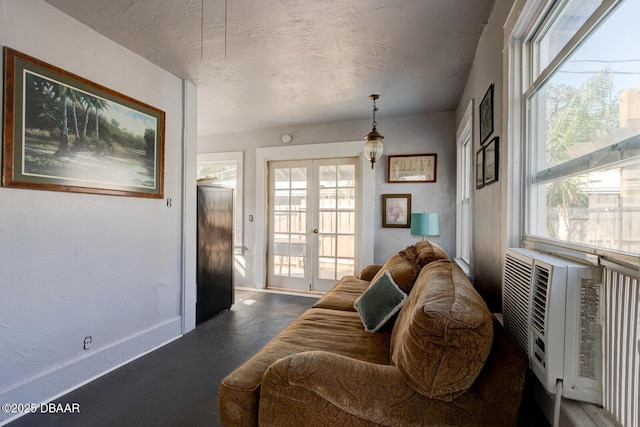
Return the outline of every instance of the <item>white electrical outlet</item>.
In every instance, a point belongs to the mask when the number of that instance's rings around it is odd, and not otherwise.
[[[91,346],[92,342],[92,337],[90,336],[86,336],[84,339],[84,344],[83,346],[84,350],[89,350]]]

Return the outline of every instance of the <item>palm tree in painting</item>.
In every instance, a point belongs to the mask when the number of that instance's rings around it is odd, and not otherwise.
[[[72,147],[72,151],[74,152],[78,151],[79,139],[79,129],[78,122],[77,111],[76,107],[81,105],[81,101],[82,93],[74,89],[69,89],[69,101],[71,108],[71,117],[72,121],[73,129],[75,136],[74,143]]]
[[[35,113],[25,117],[25,126],[29,128],[50,129],[56,127],[58,122],[59,104],[56,100],[57,96],[56,91],[56,87],[52,82],[29,73],[26,76],[28,91],[26,101],[28,105],[27,110]]]
[[[145,154],[148,159],[153,159],[155,156],[155,130],[150,128],[146,128],[144,133],[145,149]]]
[[[84,110],[84,119],[80,135],[80,138],[85,149],[86,147],[87,135],[89,123],[90,114],[93,108],[93,104],[95,99],[92,95],[84,94],[80,100],[82,106]]]
[[[93,98],[93,106],[95,113],[95,136],[96,150],[100,143],[100,133],[99,126],[100,112],[109,108],[109,105],[107,101],[101,98]]]
[[[71,89],[64,85],[58,84],[58,92],[62,114],[62,117],[60,125],[61,127],[61,133],[59,145],[57,150],[55,153],[56,156],[71,156],[71,153],[69,145],[68,130],[68,104],[69,96]]]

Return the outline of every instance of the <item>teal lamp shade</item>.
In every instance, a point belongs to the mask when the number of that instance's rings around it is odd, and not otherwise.
[[[427,236],[436,236],[440,235],[440,217],[439,213],[429,213],[426,212],[422,213],[413,213],[411,216],[411,235],[422,235],[425,241]]]

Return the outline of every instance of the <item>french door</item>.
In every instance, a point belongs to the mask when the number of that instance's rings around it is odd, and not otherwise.
[[[268,266],[267,287],[291,290],[325,292],[332,288],[341,277],[354,274],[356,254],[356,218],[359,204],[356,183],[359,172],[357,158],[337,158],[333,159],[301,160],[269,162],[269,199]]]

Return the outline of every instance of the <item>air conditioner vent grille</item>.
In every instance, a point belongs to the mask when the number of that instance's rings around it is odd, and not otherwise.
[[[549,276],[550,278],[549,270],[540,265],[536,264],[534,268],[534,277],[531,320],[532,326],[537,329],[540,334],[545,335],[545,324],[548,296]]]
[[[601,307],[613,307],[620,312],[625,322],[629,320],[628,306],[617,297],[610,303],[600,301],[602,269],[589,264],[579,263],[559,256],[524,248],[508,248],[505,252],[503,280],[503,304],[504,326],[513,339],[529,358],[529,367],[548,393],[557,393],[557,379],[563,379],[563,397],[602,405],[603,399],[603,383]],[[612,352],[619,357],[613,364],[621,366],[629,365],[630,355],[621,352],[620,342],[629,342],[629,330],[617,332],[624,329],[617,325],[606,330],[611,331],[610,346]],[[629,382],[624,377],[625,384],[631,384],[634,393],[628,402],[638,403],[638,380]],[[612,394],[612,401],[617,405],[621,400],[620,390],[616,389]],[[611,376],[608,381],[616,381],[622,372],[616,369],[611,371]],[[629,300],[637,306],[640,299],[637,292]],[[634,366],[636,374],[640,371],[637,362]],[[623,376],[632,377],[628,369]],[[635,325],[640,329],[640,323],[631,321]],[[640,342],[632,337],[630,343]]]
[[[525,354],[529,355],[528,342],[529,294],[530,296],[531,273],[532,265],[507,253],[505,261],[505,266],[503,296],[504,302],[503,310],[505,327]]]

